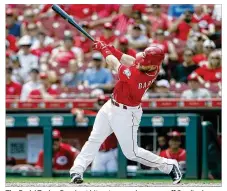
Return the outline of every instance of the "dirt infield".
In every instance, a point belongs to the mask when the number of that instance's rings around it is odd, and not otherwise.
[[[221,183],[207,183],[198,182],[194,183],[190,182],[182,182],[181,184],[175,185],[174,185],[170,182],[171,183],[163,182],[149,182],[151,183],[138,182],[134,183],[130,182],[126,183],[119,183],[115,182],[107,183],[108,182],[103,183],[97,182],[99,183],[86,183],[86,182],[82,184],[71,184],[66,182],[56,183],[50,182],[52,183],[44,182],[46,183],[36,182],[34,183],[6,183],[6,187],[174,187],[178,186],[181,187],[220,187],[221,185]]]

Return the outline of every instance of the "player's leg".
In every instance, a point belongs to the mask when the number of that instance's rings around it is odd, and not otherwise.
[[[118,149],[116,149],[118,148],[114,149],[108,152],[107,154],[108,154],[107,158],[108,160],[106,164],[107,171],[109,174],[116,173],[118,169]]]
[[[104,174],[106,170],[106,165],[105,167],[106,160],[105,153],[99,152],[98,152],[95,157],[92,163],[91,168],[92,175],[97,176]]]
[[[137,140],[137,133],[142,114],[142,110],[137,110],[132,112],[127,110],[123,111],[123,109],[120,115],[116,112],[115,120],[111,121],[113,130],[116,136],[124,154],[129,160],[131,160],[139,162],[144,165],[151,167],[155,167],[159,169],[161,171],[167,174],[169,174],[173,168],[173,164],[178,165],[175,160],[169,159],[164,158],[154,154],[151,152],[144,149],[140,147],[138,147]]]
[[[96,117],[93,127],[93,129],[90,135],[88,140],[83,147],[80,153],[77,157],[74,162],[74,164],[70,170],[70,174],[76,173],[82,175],[84,171],[85,171],[87,167],[94,159],[100,147],[100,146],[107,137],[113,132],[109,124],[108,118],[106,113],[107,113],[109,108],[108,103],[109,105],[108,101],[99,111]]]

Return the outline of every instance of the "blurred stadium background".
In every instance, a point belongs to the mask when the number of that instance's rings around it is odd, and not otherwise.
[[[139,5],[60,5],[63,9],[75,18],[92,36],[115,46],[123,52],[135,57],[137,52],[141,51],[154,42],[164,49],[166,56],[160,73],[156,82],[152,85],[144,96],[143,101],[144,113],[138,135],[139,145],[153,152],[169,158],[174,158],[178,160],[186,178],[201,179],[221,179],[221,72],[221,5]],[[6,172],[6,176],[68,176],[68,170],[90,134],[96,113],[109,97],[117,79],[117,74],[112,72],[99,53],[92,51],[92,43],[51,10],[51,5],[19,5],[11,4],[6,6]],[[131,161],[127,161],[119,149],[114,134],[104,142],[100,149],[99,156],[86,172],[85,177],[109,176],[113,177],[165,178],[163,174]]]

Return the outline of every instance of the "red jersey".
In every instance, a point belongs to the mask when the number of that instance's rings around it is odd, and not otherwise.
[[[176,37],[184,41],[186,41],[188,39],[188,35],[190,31],[191,27],[192,28],[190,24],[189,24],[184,21],[182,21],[178,26],[176,34]]]
[[[100,41],[102,41],[106,43],[108,45],[109,44],[113,44],[116,39],[116,36],[114,35],[108,38],[107,38],[103,35],[99,37]]]
[[[34,90],[32,90],[29,95],[29,99],[42,99],[41,93],[40,90],[36,89]],[[58,90],[55,88],[50,87],[46,90],[47,92],[48,93],[53,96],[55,96],[59,94]]]
[[[213,20],[210,15],[206,14],[201,14],[203,15],[199,16],[194,13],[192,18],[192,22],[195,23],[197,23],[202,33],[202,29],[208,29],[209,24],[213,24],[214,23]]]
[[[31,52],[32,54],[38,56],[36,57],[40,57],[45,54],[50,54],[53,49],[53,47],[51,46],[47,46],[45,47],[39,48],[31,50]]]
[[[207,82],[216,83],[216,82],[220,82],[221,80],[222,75],[221,74],[221,69],[222,71],[221,67],[214,69],[210,69],[205,65],[195,70],[196,73],[200,76]]]
[[[71,51],[59,50],[56,58],[55,61],[61,65],[62,66],[68,66],[69,61],[72,59],[76,59],[76,57],[73,51],[69,50]]]
[[[158,29],[163,29],[164,31],[167,30],[170,25],[170,22],[167,15],[163,13],[159,16],[157,16],[153,15],[149,16],[149,20],[150,20],[152,24],[151,27],[151,31],[156,31]]]
[[[136,58],[136,54],[137,54],[136,50],[131,48],[127,48],[129,49],[127,50],[126,54],[131,56],[135,58]]]
[[[154,40],[152,44],[152,45],[155,44],[156,45],[162,49],[163,49],[164,53],[168,53],[169,51],[168,45],[168,41],[166,40],[165,40],[162,42],[160,42],[156,40]]]
[[[9,47],[8,48],[14,52],[17,52],[18,50],[18,48],[16,44],[17,42],[16,37],[14,35],[8,34],[6,38],[6,39],[9,43]]]
[[[119,67],[118,71],[118,75],[119,79],[116,84],[114,89],[113,96],[113,97],[117,102],[125,105],[134,107],[139,105],[144,94],[148,89],[150,86],[154,81],[159,73],[160,67],[156,70],[152,72],[146,73],[141,72],[136,68],[136,64],[129,67],[126,66],[121,64]]]
[[[74,160],[77,156],[79,153],[79,151],[73,147],[67,144],[61,142],[59,151],[55,152],[54,151],[53,157],[53,161],[52,159],[53,165],[53,169],[56,170],[67,170],[71,168],[73,164]],[[44,154],[43,151],[40,151],[38,158],[38,160],[35,166],[41,168],[43,168],[43,158]]]
[[[69,4],[68,10],[68,14],[73,16],[77,18],[78,19],[86,19],[92,16],[93,12],[94,12],[94,8],[92,4],[78,4],[72,5],[74,4],[70,5]]]
[[[192,58],[194,63],[198,64],[202,61],[207,61],[207,56],[204,54],[196,54],[198,55],[194,55],[193,58]]]
[[[91,52],[92,42],[90,39],[86,38],[83,36],[77,36],[75,39],[75,47],[79,47],[84,51],[82,52],[87,53]]]
[[[186,161],[186,153],[185,149],[180,148],[177,153],[170,152],[172,151],[169,149],[167,149],[163,151],[161,151],[160,156],[163,157],[170,159],[174,159],[178,161],[178,162],[181,161]]]
[[[100,147],[100,151],[109,151],[109,150],[117,148],[117,139],[114,133],[112,134],[106,138],[106,139],[102,144]]]
[[[22,88],[21,84],[11,81],[9,84],[6,84],[6,97],[9,98],[15,98],[20,96]]]

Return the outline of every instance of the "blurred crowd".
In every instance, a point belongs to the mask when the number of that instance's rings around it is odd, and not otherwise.
[[[164,49],[165,57],[161,70],[156,82],[149,89],[143,98],[162,98],[181,97],[187,99],[200,99],[214,97],[221,97],[221,32],[222,24],[221,5],[162,5],[158,4],[144,5],[139,4],[133,5],[60,5],[63,9],[75,18],[83,28],[95,38],[103,41],[108,44],[112,44],[123,52],[135,57],[138,52],[142,51],[151,44],[155,44]],[[92,42],[61,18],[51,9],[51,5],[12,5],[6,5],[6,95],[8,99],[18,99],[25,101],[36,99],[50,100],[58,98],[97,97],[103,94],[110,94],[118,77],[105,62],[101,54],[92,50]]]

